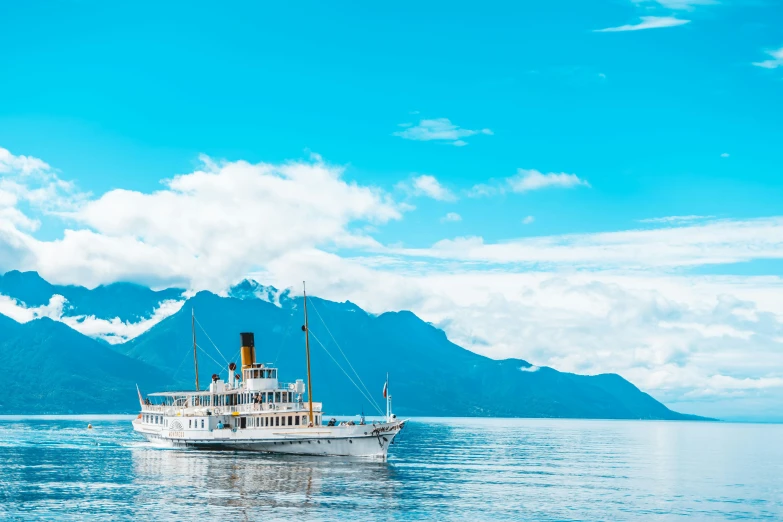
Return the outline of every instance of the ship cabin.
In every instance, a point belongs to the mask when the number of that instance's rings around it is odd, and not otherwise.
[[[229,364],[227,382],[214,374],[207,390],[151,393],[143,400],[141,416],[142,423],[160,426],[165,429],[190,430],[254,429],[258,428],[305,427],[310,425],[310,403],[305,400],[305,383],[300,378],[293,383],[279,383],[277,369],[268,364],[256,363],[253,333],[241,333],[242,345],[241,352],[242,366],[241,373],[235,373],[236,366],[233,362]],[[312,402],[313,426],[321,425],[321,403]]]

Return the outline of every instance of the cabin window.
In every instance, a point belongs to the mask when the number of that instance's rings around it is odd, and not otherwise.
[[[288,416],[288,424],[289,426],[293,425],[293,421],[291,416]]]
[[[279,426],[280,425],[279,422],[280,418],[279,417],[275,417],[275,426]]]
[[[281,402],[281,396],[280,392],[275,392],[275,402]]]
[[[302,425],[306,425],[307,423],[307,419],[306,421],[307,417],[306,416],[302,416]]]
[[[189,424],[188,427],[191,428],[192,428],[192,420],[189,420]]]
[[[299,425],[299,416],[296,416],[295,419],[295,425]]]

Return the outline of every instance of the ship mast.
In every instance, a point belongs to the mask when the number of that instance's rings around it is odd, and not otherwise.
[[[193,350],[194,361],[195,371],[195,381],[196,391],[200,391],[199,382],[198,366],[197,355],[196,332],[195,327],[195,319],[194,308],[192,308],[192,319],[191,324],[192,328]]]
[[[312,398],[311,375],[310,358],[309,337],[309,333],[307,311],[307,303],[305,282],[303,281],[304,311],[304,315],[305,323],[302,328],[305,332],[306,348],[307,370],[307,386],[309,409],[309,420],[310,426],[314,426]]]

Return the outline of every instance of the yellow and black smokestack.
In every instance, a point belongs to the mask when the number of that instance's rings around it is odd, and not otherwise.
[[[241,357],[242,369],[250,368],[255,362],[255,355],[254,334],[251,332],[240,333],[241,343]]]

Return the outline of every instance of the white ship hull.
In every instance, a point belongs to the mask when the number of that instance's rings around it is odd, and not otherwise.
[[[217,429],[210,431],[189,430],[171,431],[163,427],[147,426],[134,420],[134,429],[153,444],[165,447],[216,450],[254,451],[270,453],[302,455],[346,456],[385,459],[389,448],[395,437],[404,426],[405,421],[395,421],[378,424],[306,427],[242,429]]]

